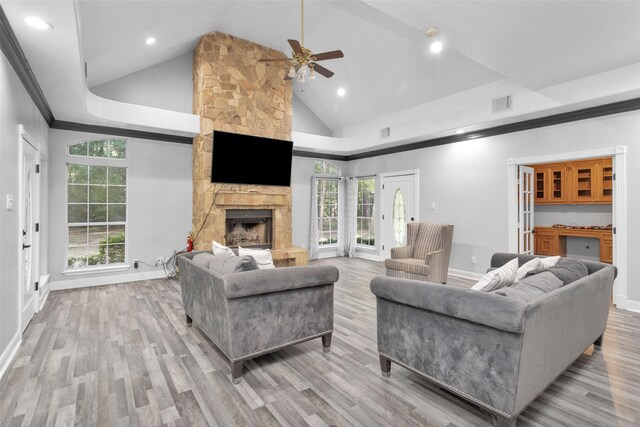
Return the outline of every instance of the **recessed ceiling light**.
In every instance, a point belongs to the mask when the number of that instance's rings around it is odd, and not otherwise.
[[[149,45],[153,45],[156,41],[157,40],[153,37],[148,37],[146,40],[146,44]]]
[[[337,91],[337,95],[341,97],[344,97],[346,94],[346,90],[343,88],[339,88]]]
[[[443,45],[441,41],[435,41],[431,44],[430,48],[431,52],[436,54],[441,52],[443,48]]]
[[[465,130],[463,129],[459,129],[455,131],[455,134],[464,134],[465,132]]]
[[[52,25],[38,17],[31,16],[24,19],[24,22],[28,25],[34,28],[41,30],[45,30],[52,29]]]

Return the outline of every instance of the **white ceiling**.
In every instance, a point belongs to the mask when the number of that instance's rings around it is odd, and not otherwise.
[[[342,49],[346,58],[322,63],[337,74],[331,79],[321,78],[304,84],[294,83],[294,89],[311,110],[334,131],[492,83],[504,80],[532,91],[640,62],[640,2],[590,1],[342,1],[306,0],[305,44],[315,52]],[[287,38],[299,39],[299,1],[255,1],[109,1],[75,0],[78,28],[68,28],[68,12],[63,27],[58,26],[50,33],[55,40],[59,31],[77,34],[78,46],[69,46],[62,40],[57,44],[38,43],[20,21],[25,13],[43,12],[55,15],[56,2],[68,9],[70,1],[1,1],[21,42],[39,80],[54,110],[57,119],[68,120],[57,106],[68,99],[63,91],[55,89],[54,79],[63,88],[69,66],[62,64],[71,54],[88,62],[88,85],[92,87],[179,56],[192,50],[202,34],[212,31],[221,31],[289,53]],[[429,26],[438,26],[446,49],[439,55],[430,54],[424,31]],[[348,93],[343,99],[336,96],[337,87],[344,87]],[[155,36],[157,43],[150,47],[143,42],[149,36]]]

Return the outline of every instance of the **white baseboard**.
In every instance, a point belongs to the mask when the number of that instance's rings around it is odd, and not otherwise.
[[[374,261],[382,261],[382,260],[378,254],[374,252],[375,253],[371,253],[356,251],[356,253],[355,257]]]
[[[49,295],[50,289],[50,274],[40,276],[39,286],[39,290],[40,294],[38,298],[38,311],[41,311]]]
[[[484,276],[484,274],[480,273],[466,271],[464,270],[453,269],[449,268],[448,274],[454,276],[466,279],[478,280]]]
[[[18,330],[14,336],[5,350],[0,357],[0,378],[2,378],[17,353],[21,343],[21,332]]]
[[[330,251],[326,252],[320,252],[317,259],[320,259],[333,258],[337,257],[337,253],[334,251]]]
[[[621,296],[618,296],[617,301],[616,307],[620,309],[622,309],[634,312],[640,312],[640,301],[630,300],[625,297]]]
[[[161,278],[165,278],[166,276],[163,270],[154,270],[156,271],[137,272],[133,273],[94,277],[83,277],[75,279],[70,279],[55,281],[51,281],[50,286],[51,290],[61,290],[97,286],[129,282]]]

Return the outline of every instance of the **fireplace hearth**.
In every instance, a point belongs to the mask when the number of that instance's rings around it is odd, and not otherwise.
[[[251,248],[260,248],[271,249],[273,232],[272,228],[272,210],[266,209],[226,209],[226,226],[225,237],[226,245],[234,248],[239,246]]]

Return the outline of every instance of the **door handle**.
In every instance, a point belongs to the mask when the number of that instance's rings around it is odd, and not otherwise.
[[[27,245],[23,244],[22,246],[23,250],[29,248],[31,248],[31,245]]]

